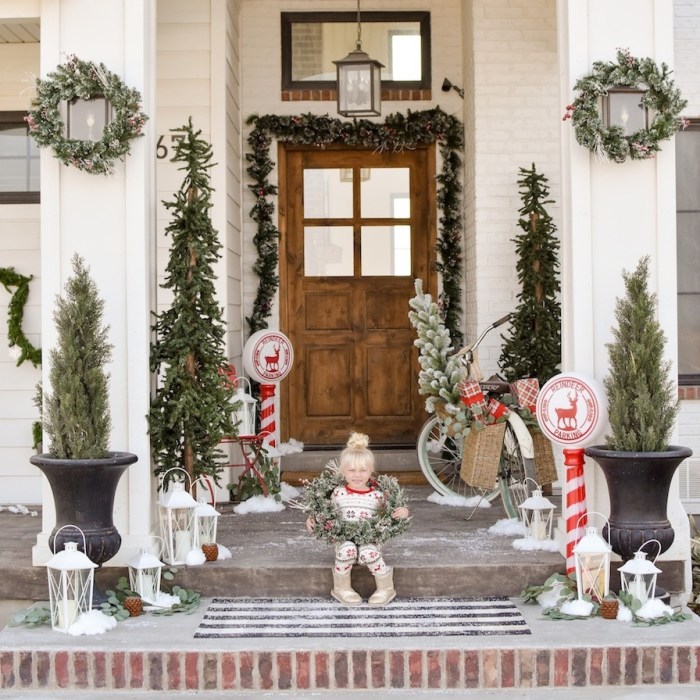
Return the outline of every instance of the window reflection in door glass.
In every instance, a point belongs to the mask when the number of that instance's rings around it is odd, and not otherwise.
[[[305,169],[303,189],[304,218],[347,218],[352,217],[353,195],[353,187],[352,178],[343,177],[343,170],[338,168],[331,169]]]
[[[368,179],[361,182],[361,214],[362,218],[377,217],[393,217],[398,215],[394,213],[394,200],[398,197],[405,199],[407,208],[401,216],[410,216],[409,194],[410,190],[410,172],[408,168],[372,168]]]
[[[363,226],[361,233],[361,276],[406,276],[411,275],[410,225],[397,225],[395,226]]]
[[[324,226],[306,226],[304,230],[304,275],[308,277],[347,276],[353,276],[353,227],[341,226],[334,227]]]

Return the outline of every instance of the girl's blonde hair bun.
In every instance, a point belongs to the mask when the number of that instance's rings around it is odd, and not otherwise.
[[[353,449],[366,449],[369,444],[369,438],[366,434],[354,432],[350,434],[347,443],[347,447]]]

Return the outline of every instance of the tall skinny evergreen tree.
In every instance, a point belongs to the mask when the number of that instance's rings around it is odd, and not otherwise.
[[[519,304],[512,318],[509,337],[505,336],[499,366],[509,381],[525,377],[537,377],[541,385],[558,372],[561,359],[561,310],[558,295],[560,291],[558,251],[559,242],[555,235],[556,227],[544,206],[550,204],[548,179],[542,174],[537,173],[534,162],[531,169],[519,168],[521,178],[518,182],[523,206],[519,211],[520,217],[518,223],[523,232],[514,238],[518,260],[516,268],[522,291],[518,294]]]
[[[151,370],[157,373],[158,384],[149,415],[151,444],[157,476],[174,467],[184,468],[192,480],[205,475],[218,482],[224,454],[218,447],[223,435],[235,433],[231,415],[231,389],[221,380],[227,361],[224,350],[225,325],[221,308],[216,301],[213,265],[220,256],[221,245],[210,218],[211,196],[210,173],[212,154],[211,145],[201,138],[201,130],[194,131],[191,117],[187,125],[173,131],[184,132],[184,138],[176,145],[173,159],[185,173],[182,185],[172,201],[163,203],[173,216],[165,232],[172,240],[163,288],[172,290],[173,298],[170,308],[158,315],[153,329],[157,338],[151,347]],[[175,475],[168,474],[167,482]]]

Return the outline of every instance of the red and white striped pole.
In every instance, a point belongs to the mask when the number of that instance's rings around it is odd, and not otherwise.
[[[275,384],[260,384],[261,403],[260,418],[260,432],[265,438],[265,442],[272,447],[276,446],[276,439],[275,435],[276,431],[275,414]]]
[[[585,527],[587,523],[587,509],[583,465],[584,467],[584,449],[563,449],[564,463],[566,470],[565,497],[566,547],[566,571],[567,575],[575,571],[575,562],[573,550],[574,546],[585,533]]]

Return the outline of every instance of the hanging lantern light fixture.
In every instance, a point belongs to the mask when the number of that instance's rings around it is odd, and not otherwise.
[[[337,110],[340,115],[348,117],[368,117],[381,115],[381,69],[383,64],[369,56],[366,52],[362,51],[360,0],[357,1],[357,34],[356,49],[348,54],[345,58],[333,62],[337,68]]]

